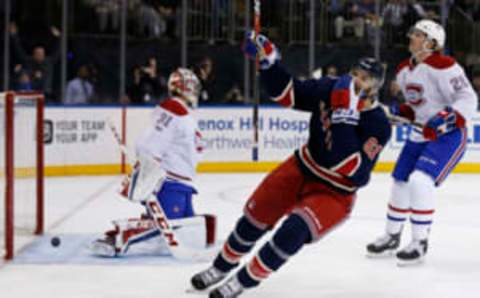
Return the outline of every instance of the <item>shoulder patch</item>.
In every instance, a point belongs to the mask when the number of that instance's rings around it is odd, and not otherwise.
[[[334,89],[334,90],[343,89],[349,90],[350,86],[350,84],[352,81],[352,76],[348,74],[342,76],[335,82]]]
[[[454,65],[456,62],[454,58],[437,53],[435,53],[428,57],[424,62],[430,66],[436,69],[445,69],[450,67]]]
[[[188,114],[188,110],[186,106],[182,103],[177,100],[173,99],[167,99],[167,100],[161,103],[160,106],[162,108],[178,116],[184,116]]]
[[[397,74],[402,70],[405,68],[410,66],[410,59],[408,58],[406,59],[399,63],[399,64],[396,69],[396,74]]]

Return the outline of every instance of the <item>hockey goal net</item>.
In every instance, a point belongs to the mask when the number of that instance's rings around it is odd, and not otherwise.
[[[43,119],[44,97],[39,93],[25,93],[5,92],[0,94],[0,235],[0,252],[7,259],[13,259],[15,250],[26,243],[35,234],[43,234]]]

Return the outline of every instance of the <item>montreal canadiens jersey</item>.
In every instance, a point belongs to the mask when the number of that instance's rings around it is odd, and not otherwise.
[[[477,109],[477,97],[462,67],[451,57],[442,55],[439,53],[434,53],[421,63],[414,65],[410,59],[403,61],[397,68],[397,81],[401,89],[407,103],[412,107],[415,112],[415,121],[424,125],[431,118],[446,107],[450,106],[464,117],[467,122],[473,117]],[[425,140],[420,129],[413,128],[409,138],[413,141],[420,142]]]
[[[197,123],[192,114],[192,110],[179,98],[172,97],[162,103],[154,109],[149,125],[146,130],[136,142],[136,153],[149,154],[161,162],[162,167],[167,173],[167,177],[190,185],[196,173],[196,168],[202,151],[201,136],[197,128]]]
[[[353,78],[349,75],[345,75],[339,78],[332,78],[326,77],[316,80],[301,81],[293,78],[278,62],[268,69],[260,71],[262,83],[272,100],[284,106],[311,113],[308,142],[295,152],[299,166],[306,175],[319,180],[342,192],[353,193],[360,187],[368,183],[373,168],[381,151],[390,138],[391,132],[391,127],[383,110],[378,105],[368,110],[355,114],[345,113],[342,118],[342,113],[332,113],[331,105],[332,101],[336,107],[349,104],[352,100],[357,102],[360,95],[356,95],[353,86]]]

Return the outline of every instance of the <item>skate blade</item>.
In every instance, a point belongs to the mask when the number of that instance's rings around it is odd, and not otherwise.
[[[203,290],[199,290],[192,287],[189,288],[185,290],[187,291],[184,291],[188,294],[202,296],[204,296],[209,293],[209,288],[207,288]]]
[[[367,252],[366,257],[370,259],[389,259],[395,256],[396,252],[396,250],[390,250],[380,253],[375,253]]]
[[[400,267],[413,267],[420,266],[425,262],[425,258],[423,257],[420,258],[415,260],[403,260],[397,259],[397,266]]]

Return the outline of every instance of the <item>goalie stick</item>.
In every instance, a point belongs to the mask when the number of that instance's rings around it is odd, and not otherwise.
[[[174,231],[163,209],[159,203],[153,191],[145,203],[145,205],[153,218],[154,223],[156,227],[160,232],[165,240],[168,248],[173,257],[179,260],[188,261],[206,261],[210,260],[212,256],[206,251],[204,252],[188,248],[184,245],[182,245]],[[135,160],[130,153],[127,147],[122,142],[117,129],[111,119],[107,119],[107,123],[114,138],[120,150],[127,158],[131,164],[135,164]]]

